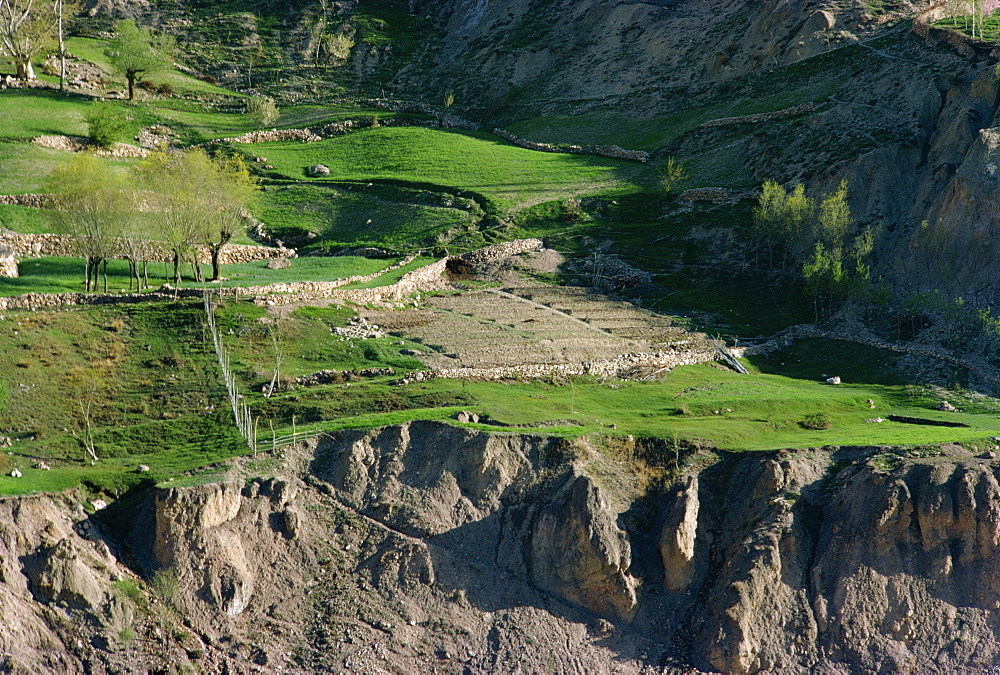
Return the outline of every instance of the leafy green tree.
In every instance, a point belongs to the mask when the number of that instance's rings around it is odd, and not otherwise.
[[[106,264],[108,259],[116,255],[118,234],[125,228],[124,223],[132,217],[132,196],[131,187],[125,177],[92,155],[79,154],[57,167],[49,177],[49,190],[52,194],[49,213],[56,231],[71,236],[79,255],[85,259],[85,287],[87,291],[97,290],[100,268],[104,264],[104,292],[108,287]]]
[[[94,101],[90,106],[84,117],[88,127],[88,135],[97,146],[104,148],[109,148],[116,142],[123,138],[129,126],[128,120],[125,111],[116,105],[102,101]]]
[[[0,0],[0,54],[11,58],[14,63],[17,78],[24,81],[36,79],[31,61],[52,43],[57,22],[56,5],[49,0]]]
[[[139,165],[140,186],[151,217],[153,234],[170,247],[173,259],[173,279],[177,285],[181,282],[180,264],[188,260],[194,267],[196,280],[202,281],[196,247],[204,240],[203,201],[202,189],[210,177],[203,161],[204,151],[199,150],[186,153],[154,152]]]
[[[660,187],[665,193],[670,193],[678,183],[688,180],[689,176],[685,167],[672,157],[668,157],[666,162],[660,167],[657,170]]]
[[[214,162],[210,181],[205,187],[204,195],[207,201],[205,205],[206,219],[205,243],[210,250],[212,269],[212,280],[219,280],[221,273],[221,252],[238,230],[246,224],[246,208],[252,198],[255,188],[255,182],[242,158],[238,155],[233,155],[227,158]]]
[[[114,69],[124,75],[128,84],[128,100],[134,100],[136,79],[141,75],[153,75],[167,67],[171,55],[175,49],[175,42],[172,37],[164,34],[157,34],[148,29],[138,27],[130,18],[116,23],[114,37],[106,49],[105,53]]]
[[[262,128],[271,126],[279,118],[279,110],[273,98],[266,96],[258,96],[248,100],[246,104],[246,113],[249,120],[255,127]]]
[[[847,195],[848,185],[846,179],[840,183],[837,190],[827,196],[820,202],[817,217],[815,238],[831,248],[842,248],[853,221],[847,201]]]
[[[180,264],[184,261],[192,262],[196,280],[203,281],[197,252],[200,245],[208,246],[211,255],[214,279],[219,278],[221,252],[238,229],[245,223],[244,212],[254,192],[254,183],[241,157],[232,157],[215,161],[199,148],[182,153],[155,153],[145,160],[139,169],[157,235],[168,244],[173,251],[174,282],[180,284]]]
[[[815,213],[815,202],[805,195],[804,186],[798,183],[789,194],[777,181],[770,180],[764,183],[761,196],[752,212],[754,237],[768,253],[769,263],[773,266],[773,257],[776,250],[780,251],[786,260],[789,254],[796,258],[802,255],[804,244],[804,234],[808,229]]]

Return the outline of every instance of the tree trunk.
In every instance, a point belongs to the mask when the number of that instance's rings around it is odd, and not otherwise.
[[[174,278],[175,284],[179,286],[181,282],[180,271],[179,265],[180,257],[179,253],[174,249],[173,260]]]
[[[64,40],[63,19],[63,11],[64,5],[63,0],[58,0],[57,4],[58,10],[58,33],[60,61],[60,82],[59,86],[60,92],[65,92],[66,61],[66,53]]]
[[[127,74],[128,90],[128,101],[134,101],[135,83],[135,74],[130,74],[132,75]]]
[[[213,246],[210,248],[212,271],[211,281],[219,281],[221,274],[221,267],[220,260],[222,245],[218,246]]]
[[[148,288],[150,284],[149,285],[148,268],[148,261],[144,260],[142,262],[143,288]]]
[[[30,57],[23,58],[19,57],[15,57],[16,73],[16,78],[24,81],[28,81],[36,79]]]
[[[104,287],[104,293],[107,294],[108,292],[108,285],[107,264],[107,260],[105,259],[102,266],[103,267]]]

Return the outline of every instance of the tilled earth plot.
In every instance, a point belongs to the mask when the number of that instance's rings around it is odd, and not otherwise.
[[[386,331],[421,343],[432,351],[415,354],[430,368],[487,367],[533,364],[574,363],[611,358],[628,353],[660,351],[666,348],[705,341],[705,336],[672,324],[670,318],[578,288],[553,287],[515,288],[513,293],[492,289],[427,298],[422,307],[400,311],[366,311],[365,317]]]

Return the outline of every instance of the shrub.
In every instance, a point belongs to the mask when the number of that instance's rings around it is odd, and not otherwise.
[[[808,415],[799,423],[802,428],[813,430],[824,430],[832,428],[832,422],[828,414],[824,413],[813,413]]]
[[[156,571],[150,580],[150,585],[163,602],[169,606],[173,606],[176,600],[179,587],[179,582],[177,572],[172,568],[163,568]]]
[[[94,143],[103,148],[108,148],[123,137],[128,127],[128,121],[124,110],[111,104],[103,102],[94,102],[84,117],[88,127],[88,134]]]
[[[262,128],[272,125],[278,118],[279,114],[279,110],[274,100],[270,97],[263,96],[252,98],[246,103],[246,113],[251,123],[258,128]]]

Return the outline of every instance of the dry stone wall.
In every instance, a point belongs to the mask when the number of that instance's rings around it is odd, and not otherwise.
[[[961,358],[941,347],[911,343],[899,343],[886,341],[876,337],[859,328],[849,331],[836,331],[824,330],[810,324],[790,327],[772,339],[757,345],[747,346],[742,350],[746,355],[763,354],[787,348],[797,339],[820,338],[851,342],[898,353],[938,360],[970,371],[983,381],[995,385],[1000,385],[1000,377],[988,363],[969,357]]]
[[[17,262],[13,252],[7,245],[0,244],[0,278],[15,278],[19,276]]]
[[[711,120],[701,124],[698,128],[709,128],[733,125],[738,124],[753,124],[761,122],[807,114],[814,111],[816,107],[815,103],[811,102],[802,104],[772,112],[734,117],[722,118]]]
[[[588,375],[603,378],[627,379],[640,370],[652,368],[670,370],[678,366],[698,364],[718,360],[719,350],[714,345],[666,352],[624,354],[614,358],[567,364],[535,364],[482,368],[459,368],[416,371],[406,376],[405,382],[422,381],[439,378],[484,381],[495,381],[549,378],[555,376],[577,376]]]
[[[0,245],[8,245],[18,258],[45,256],[75,257],[79,255],[72,236],[52,234],[25,234],[0,229]],[[220,257],[222,264],[233,264],[280,258],[294,257],[295,251],[288,248],[230,244],[223,248]],[[161,242],[150,242],[151,252],[148,262],[172,262],[174,256],[167,245]],[[208,248],[202,248],[199,253],[199,261],[204,264],[209,264],[211,257]]]
[[[650,153],[642,151],[634,151],[626,150],[615,145],[589,145],[585,146],[575,145],[559,145],[535,142],[520,137],[505,130],[495,128],[492,133],[519,147],[538,151],[571,154],[594,155],[629,161],[646,162],[650,159]]]
[[[297,282],[244,287],[219,288],[217,293],[231,297],[253,297],[258,304],[281,305],[311,300],[336,298],[363,304],[379,304],[389,301],[397,302],[409,294],[443,287],[445,283],[443,276],[449,259],[444,258],[406,274],[397,282],[386,286],[363,289],[341,289],[344,285],[367,282],[411,262],[414,257],[408,257],[378,272],[330,282]],[[0,310],[26,309],[31,310],[50,308],[65,305],[103,304],[137,302],[178,297],[200,297],[202,291],[195,289],[164,289],[158,292],[139,294],[96,294],[74,293],[50,294],[32,293],[0,299]],[[539,239],[524,239],[491,246],[465,255],[479,254],[478,260],[483,261],[503,258],[542,247]],[[282,250],[263,247],[243,247],[249,249]]]
[[[0,204],[26,207],[33,208],[42,208],[48,198],[48,195],[36,194],[21,194],[19,195],[0,195]]]
[[[287,142],[292,141],[309,143],[339,136],[354,130],[375,126],[398,127],[441,127],[441,122],[434,120],[418,120],[392,119],[380,121],[370,118],[364,119],[345,120],[340,122],[334,122],[320,127],[296,129],[277,129],[256,131],[233,137],[219,139],[224,142],[247,144],[273,142]],[[453,128],[467,128],[456,124],[449,124],[446,117],[445,126]]]

